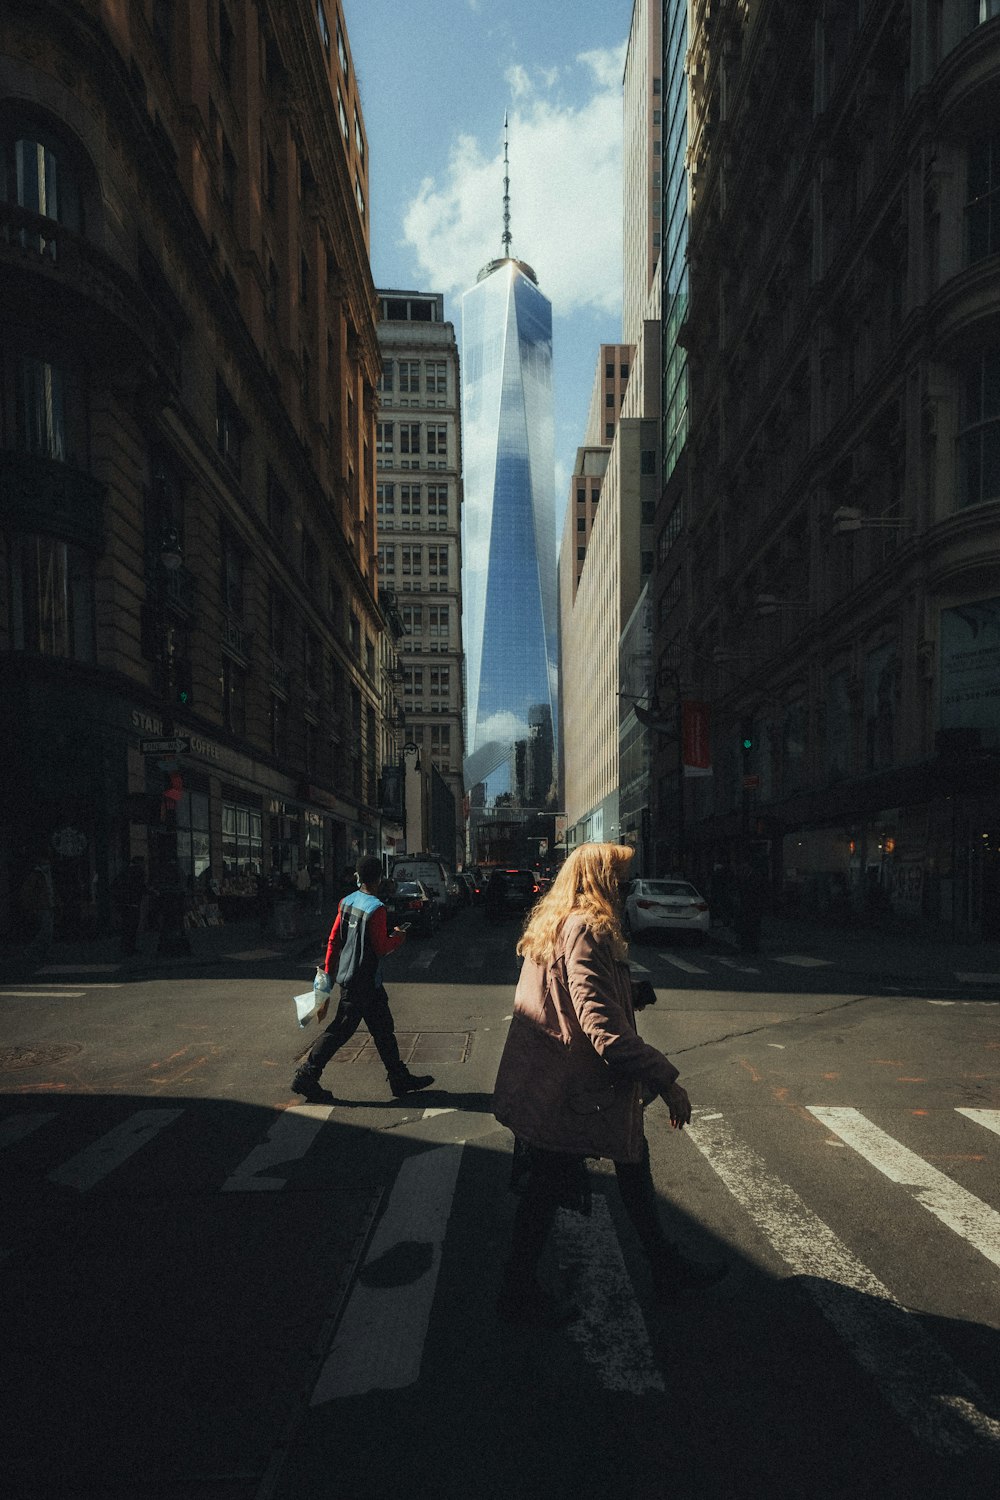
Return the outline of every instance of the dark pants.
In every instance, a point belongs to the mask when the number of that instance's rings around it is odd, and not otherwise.
[[[518,1280],[534,1278],[546,1242],[554,1222],[559,1202],[554,1177],[542,1170],[533,1171],[519,1199],[507,1267],[507,1276]],[[648,1143],[644,1138],[641,1160],[635,1163],[614,1162],[616,1178],[623,1205],[647,1255],[654,1267],[674,1250],[660,1223],[651,1171]]]
[[[333,1019],[314,1044],[300,1070],[305,1076],[318,1079],[323,1069],[338,1049],[352,1037],[363,1020],[366,1024],[389,1077],[398,1076],[403,1070],[387,993],[383,985],[376,988],[342,986],[339,1003]]]

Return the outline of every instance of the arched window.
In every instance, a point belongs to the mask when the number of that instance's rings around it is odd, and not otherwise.
[[[2,175],[0,185],[3,200],[78,232],[82,229],[81,200],[79,176],[72,150],[53,132],[22,119],[6,118],[0,124],[0,139],[2,143]]]

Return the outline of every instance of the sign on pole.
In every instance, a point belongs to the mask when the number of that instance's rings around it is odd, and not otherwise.
[[[177,736],[172,738],[146,739],[140,740],[140,752],[144,755],[167,755],[189,753],[191,748],[190,736]]]

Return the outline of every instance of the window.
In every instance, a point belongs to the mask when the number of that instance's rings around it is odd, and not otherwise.
[[[356,174],[355,181],[355,194],[359,212],[363,219],[365,214],[365,200],[363,190],[361,184],[360,177]]]
[[[84,404],[79,384],[70,371],[43,358],[27,355],[20,358],[16,367],[17,443],[22,450],[64,463],[83,461],[85,442]]]
[[[239,618],[243,618],[245,603],[244,580],[244,556],[242,548],[229,533],[224,533],[222,541],[222,597],[225,608]]]
[[[364,162],[364,138],[362,133],[360,119],[356,107],[354,113],[354,132],[356,148],[360,159]]]
[[[242,424],[238,409],[224,382],[217,375],[216,384],[216,422],[217,452],[238,476],[240,470],[241,452]]]
[[[378,516],[394,516],[396,507],[395,496],[395,484],[379,483],[377,487],[376,496],[376,511]]]
[[[578,532],[586,532],[586,516],[579,516],[577,519],[577,523],[576,528]]]
[[[655,474],[656,470],[655,457],[655,450],[641,450],[640,459],[640,473],[644,475],[650,475]]]
[[[184,875],[193,885],[210,867],[210,837],[209,798],[207,793],[185,790],[177,806],[176,821],[176,845],[177,861]]]
[[[63,225],[74,232],[82,229],[79,182],[68,150],[59,138],[35,127],[15,124],[0,135],[2,146],[2,170],[0,174],[0,191],[4,200],[41,217]],[[21,245],[56,256],[56,246],[43,235],[32,236],[24,229],[21,234]]]
[[[967,201],[965,210],[967,255],[969,263],[974,263],[1000,251],[1000,131],[977,141],[969,148]]]
[[[402,571],[404,575],[421,573],[423,564],[422,556],[423,550],[421,546],[403,546],[401,549]]]
[[[605,400],[606,407],[613,407],[615,399],[613,393],[606,393]]]
[[[401,453],[409,455],[420,455],[420,428],[418,423],[401,423],[399,427]]]
[[[622,364],[620,367],[620,377],[623,381],[628,379],[629,375],[629,364]]]
[[[400,511],[403,516],[419,517],[422,513],[422,493],[420,484],[405,484],[400,487]]]
[[[614,423],[606,423],[605,427],[606,441],[611,442],[614,436]]]
[[[384,393],[392,393],[394,388],[394,375],[395,367],[394,362],[390,360],[385,360],[382,373],[377,383],[378,389]]]
[[[336,36],[338,57],[341,69],[346,79],[348,73],[348,61],[345,41],[342,27],[340,19],[338,14],[336,25]]]
[[[430,752],[432,761],[444,770],[451,770],[451,726],[447,724],[432,724],[430,728]]]
[[[581,561],[585,560],[586,556],[586,547],[577,547],[577,560]]]
[[[365,646],[366,652],[366,660],[365,662],[366,672],[369,678],[374,678],[375,672],[375,649],[373,641],[366,636]]]
[[[234,801],[222,801],[222,846],[223,872],[225,877],[254,876],[260,875],[262,870],[262,816],[259,808]]]
[[[338,116],[342,134],[345,140],[348,138],[348,118],[339,84],[338,83],[337,94]]]
[[[232,85],[232,75],[235,38],[231,22],[225,6],[220,4],[218,10],[218,40],[220,69],[228,86]]]
[[[432,695],[443,696],[448,696],[450,692],[450,665],[445,665],[430,667],[430,691]]]
[[[447,580],[448,572],[448,546],[429,546],[428,550],[428,569],[431,576],[438,576]]]
[[[237,162],[225,133],[223,131],[221,145],[222,171],[222,199],[227,212],[232,216],[234,211],[237,187]]]
[[[1000,498],[1000,352],[992,351],[979,356],[966,365],[962,409],[962,425],[959,435],[959,506],[975,505]]]
[[[314,596],[317,592],[318,576],[318,550],[315,538],[307,528],[303,525],[301,540],[301,573],[310,596]]]
[[[390,577],[394,576],[396,563],[396,546],[380,545],[378,551],[380,572],[383,576]]]
[[[433,484],[427,486],[428,516],[436,516],[440,518],[447,518],[448,512],[448,487],[444,484]]]
[[[84,550],[53,537],[34,535],[14,535],[10,547],[10,590],[12,639],[14,650],[80,661],[94,661],[94,592],[92,559]]]
[[[443,361],[429,361],[426,365],[426,388],[428,394],[443,395],[447,394],[447,363]]]
[[[428,425],[426,435],[426,450],[429,455],[443,458],[447,457],[447,425]]]
[[[404,629],[407,634],[421,633],[423,626],[423,605],[408,605],[403,607],[402,614]]]
[[[284,660],[287,641],[287,611],[284,597],[278,589],[271,587],[269,594],[269,645],[274,656],[279,662]]]
[[[376,427],[376,455],[391,455],[394,448],[394,437],[395,427],[393,422],[377,422]]]
[[[418,361],[405,361],[401,360],[398,364],[399,383],[398,388],[400,393],[406,393],[419,394],[420,384],[419,378],[420,366]]]
[[[450,605],[430,606],[428,611],[429,627],[429,632],[432,637],[441,637],[447,639],[450,633]]]
[[[246,671],[228,655],[224,653],[220,680],[221,688],[223,725],[227,731],[236,735],[244,736],[246,728]]]
[[[613,363],[607,363],[605,367],[605,378],[613,380],[615,367]]]
[[[267,516],[268,526],[273,536],[283,550],[288,547],[291,528],[291,518],[289,498],[269,466],[267,472]]]
[[[331,39],[323,0],[317,0],[316,9],[317,24],[324,51],[329,59],[330,55]]]
[[[577,504],[584,504],[585,502],[586,494],[585,489],[579,487],[576,491],[576,498]]]
[[[360,622],[356,614],[352,611],[350,615],[349,625],[350,645],[352,653],[356,659],[360,659],[360,647],[361,643],[360,630]]]
[[[1000,15],[1000,0],[969,0],[970,16],[970,24],[974,27]]]

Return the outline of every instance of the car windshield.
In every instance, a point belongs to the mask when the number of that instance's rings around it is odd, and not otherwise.
[[[424,893],[423,888],[418,882],[403,882],[397,885],[395,895],[404,897],[423,896]]]
[[[699,899],[698,893],[693,886],[685,882],[673,881],[639,881],[637,893],[654,896],[690,898]]]
[[[519,888],[529,888],[534,884],[534,880],[530,872],[512,871],[514,872],[505,872],[505,877],[511,886]]]

